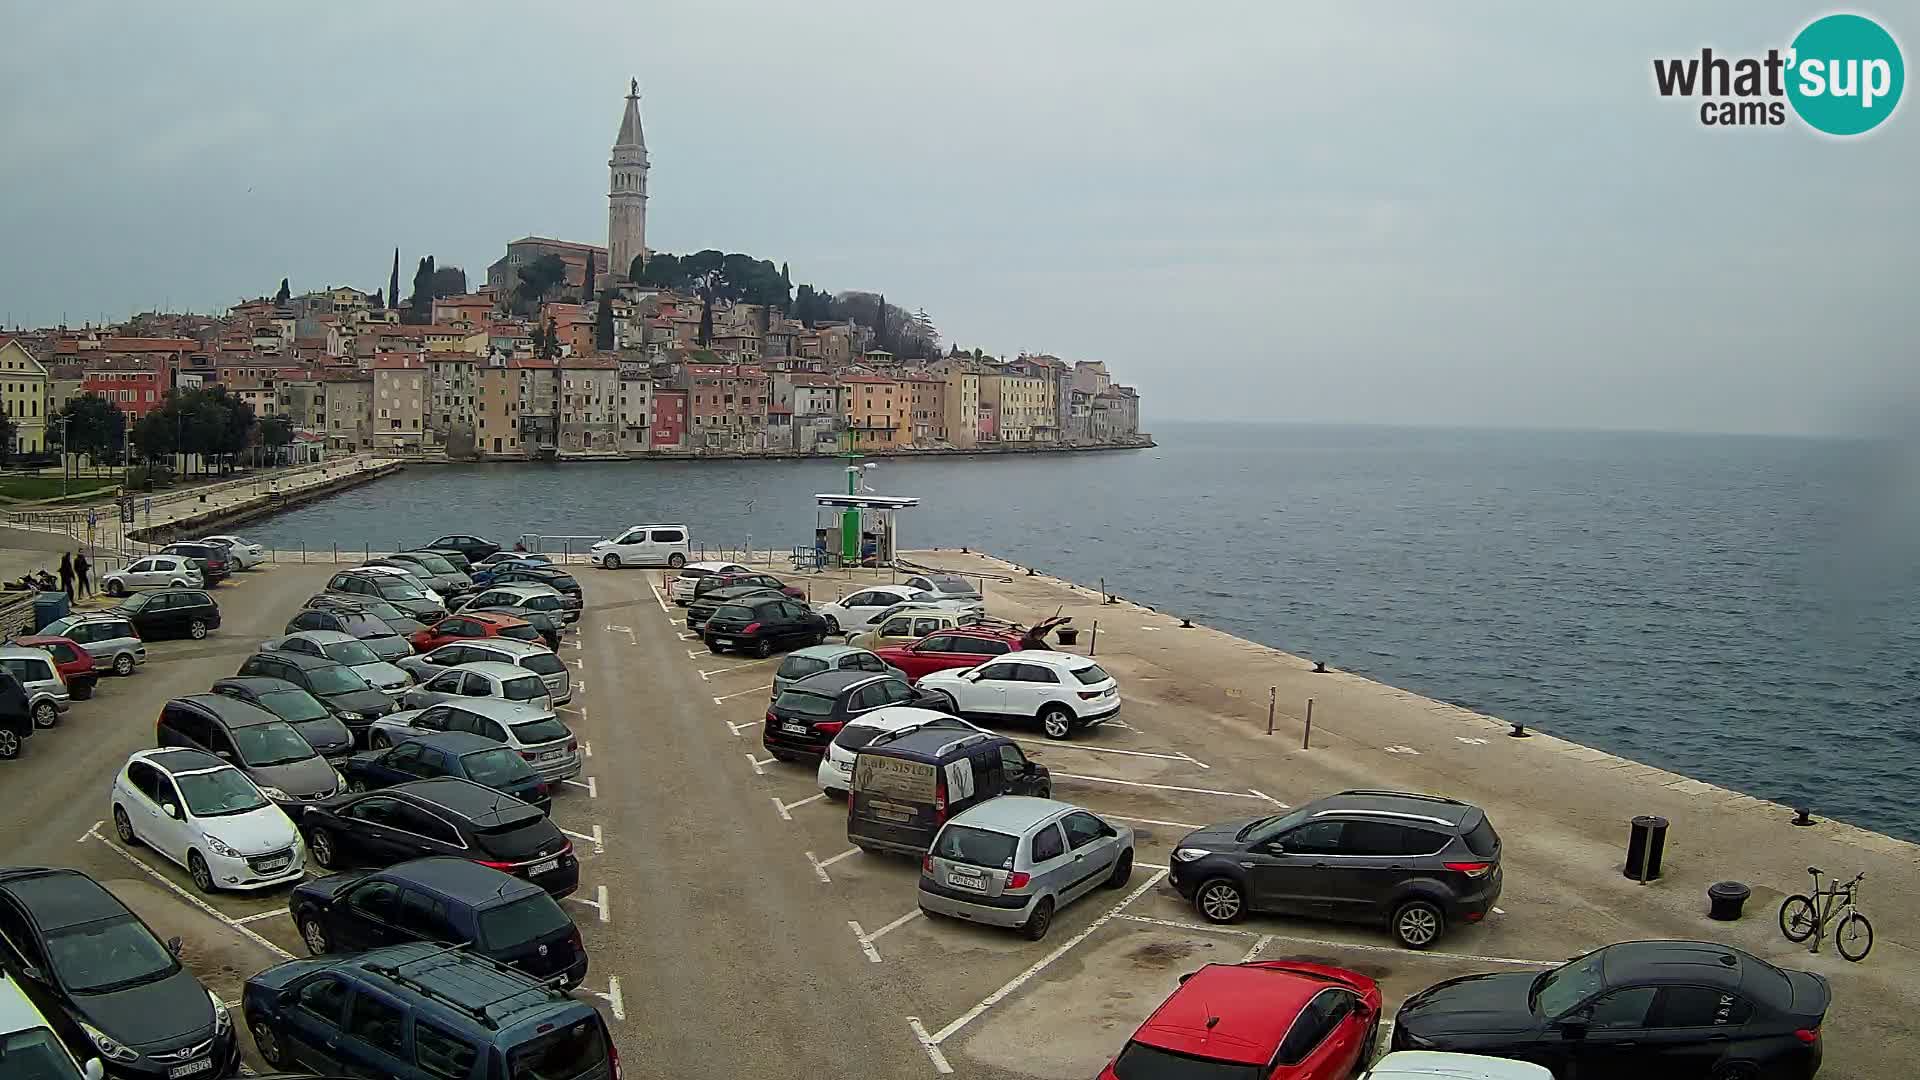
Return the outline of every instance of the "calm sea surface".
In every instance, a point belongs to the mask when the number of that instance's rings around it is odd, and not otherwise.
[[[1920,841],[1920,659],[1919,469],[1909,447],[1782,438],[1247,425],[1158,425],[1159,449],[1083,455],[883,460],[869,478],[876,490],[925,500],[902,516],[902,547],[975,547],[1140,601],[1279,648],[1702,779]],[[508,542],[521,533],[609,535],[631,522],[687,520],[706,543],[784,548],[812,542],[814,492],[844,490],[845,476],[832,461],[426,466],[249,527],[249,537],[284,548],[412,545],[457,528]]]

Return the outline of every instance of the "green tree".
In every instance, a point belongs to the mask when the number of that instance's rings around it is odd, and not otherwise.
[[[125,437],[126,416],[117,404],[108,401],[97,393],[87,393],[71,401],[58,412],[56,424],[63,434],[64,446],[67,452],[87,455],[91,464],[97,465],[115,455]]]
[[[616,346],[612,299],[611,291],[600,294],[595,319],[595,346],[597,351],[604,353],[614,351]]]
[[[432,302],[434,295],[434,276],[436,271],[433,255],[428,255],[419,261],[413,281],[413,291],[409,299],[409,305],[412,321],[417,324],[425,324],[431,321]]]
[[[293,442],[293,429],[291,421],[287,417],[276,415],[259,419],[259,435],[261,443],[271,451],[270,460],[275,464],[284,464],[284,448]]]
[[[519,270],[519,281],[514,290],[516,302],[523,314],[532,314],[546,298],[548,294],[565,280],[566,264],[558,254],[549,254],[540,257]]]
[[[286,305],[290,299],[290,293],[289,278],[283,277],[274,299],[276,305]]]
[[[14,449],[17,433],[17,426],[10,414],[0,412],[0,462],[10,461]]]
[[[149,469],[176,453],[178,444],[177,416],[168,405],[149,412],[135,423],[129,435],[129,441],[143,462]]]
[[[435,299],[467,293],[467,276],[461,267],[449,265],[437,267],[433,272],[430,291],[430,298]]]
[[[383,291],[377,288],[372,299],[371,305],[374,310],[382,309],[386,306]]]
[[[884,350],[888,348],[889,336],[889,324],[887,306],[883,293],[875,298],[872,326],[874,333],[874,344],[876,348]]]

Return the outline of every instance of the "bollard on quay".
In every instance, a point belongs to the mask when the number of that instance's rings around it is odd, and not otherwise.
[[[1623,874],[1643,884],[1659,879],[1669,821],[1662,816],[1644,815],[1631,819],[1629,841]]]

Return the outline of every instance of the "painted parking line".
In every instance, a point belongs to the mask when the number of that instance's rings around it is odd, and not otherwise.
[[[604,627],[608,633],[624,633],[629,637],[631,643],[637,645],[637,637],[633,628],[622,625],[608,624]]]
[[[284,910],[269,910],[234,919],[235,923],[243,925],[276,917],[290,916],[291,912]]]
[[[588,776],[584,783],[580,781],[566,778],[563,783],[587,790],[590,798],[597,798],[597,782],[594,777]]]
[[[823,883],[831,883],[831,879],[827,872],[827,867],[859,852],[857,847],[848,849],[839,854],[824,860],[818,859],[812,851],[803,852],[812,866],[817,877]]]
[[[916,909],[871,932],[865,931],[859,922],[849,920],[848,925],[854,934],[863,952],[872,963],[882,963],[882,958],[874,945],[880,937],[910,921],[921,917],[923,913]]]
[[[782,819],[788,821],[792,821],[791,811],[801,806],[826,799],[825,793],[821,792],[793,803],[785,803],[777,797],[769,797],[776,807],[777,812]]]
[[[1080,774],[1073,774],[1053,771],[1051,777],[1143,788],[1174,791],[1186,793],[1207,794],[1265,801],[1287,809],[1289,805],[1253,789],[1235,791],[1168,785]]]
[[[1095,746],[1079,743],[1057,740],[1042,740],[1008,737],[1013,742],[1029,745],[1044,747],[1050,750],[1067,749],[1090,752],[1169,760],[1184,761],[1195,765],[1202,769],[1211,769],[1209,765],[1184,753],[1171,753],[1139,751]]]
[[[595,899],[587,899],[576,895],[567,898],[572,901],[596,909],[598,920],[601,924],[608,924],[610,920],[610,908],[608,902],[608,891],[605,885],[596,886],[596,894]]]
[[[1156,819],[1148,819],[1103,813],[1100,816],[1117,820],[1142,824],[1191,829],[1197,829],[1206,827],[1198,824]]]
[[[751,661],[711,670],[700,670],[699,673],[704,682],[713,676],[731,672],[759,667],[783,658],[770,657],[765,659]]]
[[[767,758],[763,759],[756,758],[752,753],[745,753],[744,755],[748,760],[756,775],[765,775],[765,766],[774,763],[777,759],[771,756]]]
[[[1258,937],[1254,943],[1238,962],[1244,964],[1251,962],[1257,958],[1262,952],[1274,939],[1274,934],[1265,934]]]
[[[602,827],[597,824],[592,826],[590,833],[580,833],[563,827],[559,830],[568,836],[592,844],[595,854],[604,854],[604,839]]]
[[[919,1017],[906,1017],[908,1023],[916,1038],[927,1052],[937,1072],[952,1073],[952,1068],[938,1047],[997,1004],[1015,992],[1076,946],[1120,915],[1125,908],[1158,884],[1168,872],[1161,868],[1087,926],[937,1032],[928,1035]]]
[[[282,959],[295,959],[291,953],[270,941],[239,921],[219,911],[131,853],[114,840],[107,839],[99,831],[106,822],[98,821],[78,842],[97,840],[186,902]]]
[[[575,988],[575,993],[582,993],[605,1002],[616,1020],[624,1021],[626,1016],[619,978],[612,975],[608,980],[609,986],[606,992],[595,991],[583,986]]]
[[[750,694],[768,691],[773,687],[770,683],[726,695],[716,696],[712,698],[714,705],[720,705],[728,700]]]
[[[649,587],[655,598],[663,613],[671,616],[671,611],[659,587],[652,582],[649,582]]]
[[[751,721],[735,723],[730,721],[725,722],[735,736],[741,735],[742,730],[763,728],[764,720],[756,719]]]
[[[1413,957],[1515,966],[1550,968],[1558,966],[1565,960],[1539,960],[1432,950],[1409,950],[1402,947],[1279,934],[1261,934],[1255,931],[1220,925],[1193,923],[1124,913],[1114,915],[1117,920],[1191,932],[1250,938],[1271,943],[1278,942],[1321,949],[1342,949],[1390,954],[1405,958]]]

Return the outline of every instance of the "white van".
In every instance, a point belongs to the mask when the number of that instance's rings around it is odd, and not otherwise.
[[[1553,1074],[1542,1065],[1514,1060],[1461,1053],[1426,1051],[1397,1051],[1380,1058],[1359,1080],[1553,1080]]]
[[[614,538],[595,542],[590,549],[591,562],[611,570],[626,566],[665,566],[677,569],[685,565],[689,557],[689,530],[685,524],[648,524],[632,526]]]

